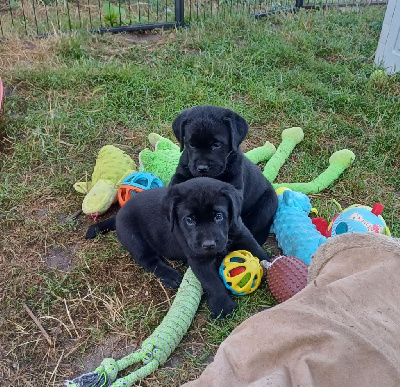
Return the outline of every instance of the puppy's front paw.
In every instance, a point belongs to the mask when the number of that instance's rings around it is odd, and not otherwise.
[[[258,256],[257,256],[260,262],[264,260],[270,262],[271,256],[268,254],[263,250],[261,250],[263,251],[259,253]]]
[[[97,225],[92,225],[88,227],[85,237],[87,239],[93,239],[100,233],[98,228]]]
[[[217,297],[209,298],[208,301],[209,308],[211,312],[211,317],[214,318],[222,319],[233,312],[237,307],[237,303],[230,296],[226,296],[224,297]]]
[[[163,267],[157,268],[154,274],[159,278],[165,287],[170,288],[178,288],[181,282],[183,277],[181,273],[177,270],[171,267],[165,266],[167,267]]]

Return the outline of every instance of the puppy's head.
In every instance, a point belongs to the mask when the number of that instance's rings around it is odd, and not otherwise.
[[[169,220],[172,232],[179,234],[183,237],[193,254],[197,256],[214,255],[225,250],[227,246],[229,230],[238,220],[240,215],[241,201],[241,197],[239,192],[235,188],[228,184],[214,179],[206,178],[194,178],[180,184],[170,187],[168,193],[164,199],[163,206],[165,214]]]
[[[199,106],[190,109],[184,110],[175,120],[172,125],[175,135],[178,140],[185,155],[184,160],[188,160],[186,166],[194,177],[217,177],[226,170],[229,155],[233,152],[237,152],[238,148],[248,132],[248,125],[245,119],[233,111],[228,109],[212,106]]]

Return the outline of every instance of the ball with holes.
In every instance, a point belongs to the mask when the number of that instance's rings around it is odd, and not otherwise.
[[[219,273],[226,287],[235,295],[242,295],[249,294],[256,290],[260,284],[263,273],[263,270],[259,262],[259,259],[246,250],[239,250],[232,252],[226,256],[220,266]]]
[[[287,256],[283,255],[272,260],[267,271],[266,277],[269,289],[278,302],[281,303],[287,300],[304,288],[307,284],[308,265],[301,260],[293,256]]]
[[[144,191],[152,188],[163,187],[164,185],[160,179],[152,173],[146,172],[136,172],[129,175],[124,179],[119,187],[118,194],[118,200],[121,207],[128,201],[130,197],[136,193]]]

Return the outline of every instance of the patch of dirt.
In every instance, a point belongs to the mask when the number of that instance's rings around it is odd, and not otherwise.
[[[71,271],[75,266],[72,262],[74,255],[73,249],[71,248],[66,249],[61,247],[57,247],[44,255],[42,255],[42,258],[48,268],[55,269],[62,271],[67,272]]]
[[[112,358],[118,360],[123,357],[134,352],[138,347],[137,343],[132,343],[131,340],[126,337],[115,335],[111,335],[106,338],[103,342],[98,345],[90,352],[81,359],[81,365],[83,368],[82,373],[85,373],[93,371],[100,365],[104,358]]]
[[[54,53],[55,42],[59,38],[51,37],[47,39],[35,40],[32,38],[19,39],[19,38],[14,37],[8,40],[5,39],[0,47],[0,68],[5,72],[8,70],[13,70],[18,66],[25,67],[36,66],[40,63],[47,63]]]
[[[142,43],[158,42],[162,40],[163,36],[159,34],[147,32],[128,32],[121,35],[124,39],[133,43],[138,44]]]
[[[275,234],[269,234],[269,235],[266,242],[264,243],[263,247],[273,256],[281,255],[282,254],[282,250],[279,248],[278,243],[276,239]]]

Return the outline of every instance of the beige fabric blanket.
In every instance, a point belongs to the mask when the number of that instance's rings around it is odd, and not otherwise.
[[[271,386],[328,387],[332,386],[367,387],[400,387],[400,240],[377,234],[345,234],[331,239],[318,250],[309,269],[308,285],[291,299],[271,309],[256,314],[238,326],[220,346],[214,360],[197,380],[185,384],[184,387],[211,386],[233,387],[238,386],[266,387]]]

